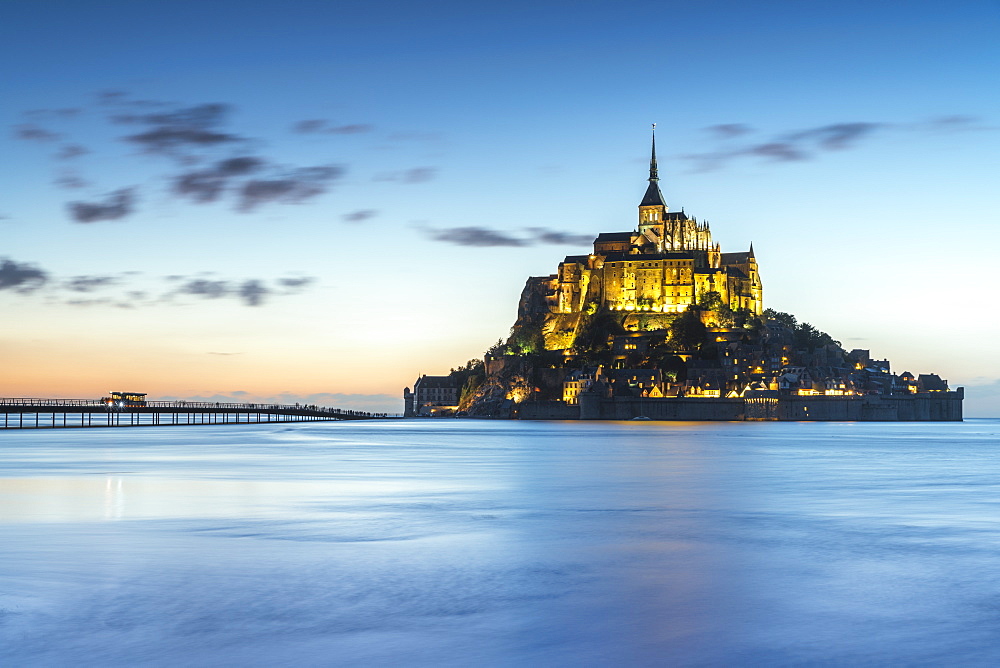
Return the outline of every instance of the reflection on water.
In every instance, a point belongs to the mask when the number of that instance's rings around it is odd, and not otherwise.
[[[747,423],[531,423],[448,420],[11,433],[0,436],[0,665],[504,665],[996,665],[1000,658],[996,632],[1000,619],[1000,531],[999,420],[972,420],[959,424]]]

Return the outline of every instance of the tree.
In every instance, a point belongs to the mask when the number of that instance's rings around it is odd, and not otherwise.
[[[700,314],[697,309],[688,308],[670,324],[670,341],[675,350],[693,351],[698,349],[704,341],[707,330],[701,320]]]
[[[545,349],[544,335],[542,334],[541,327],[532,323],[518,323],[511,329],[511,333],[507,343],[507,354],[524,355],[528,355],[544,351]]]
[[[719,292],[713,290],[702,294],[699,299],[698,306],[704,310],[709,310],[718,311],[729,308],[724,303]]]
[[[763,313],[763,318],[774,320],[790,329],[795,330],[798,325],[797,320],[794,316],[788,313],[777,311],[768,307]]]

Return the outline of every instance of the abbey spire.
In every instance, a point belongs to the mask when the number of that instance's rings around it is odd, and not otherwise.
[[[655,143],[655,122],[652,131],[652,146],[649,173],[649,185],[639,207],[654,206],[662,206],[666,211],[666,204],[658,184],[659,179],[657,165]]]

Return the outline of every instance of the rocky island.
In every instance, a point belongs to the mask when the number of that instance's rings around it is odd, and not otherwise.
[[[963,387],[953,390],[936,374],[892,373],[889,361],[872,358],[869,350],[845,350],[836,339],[789,314],[763,307],[762,285],[752,244],[743,252],[724,252],[712,238],[710,226],[683,212],[670,211],[659,186],[654,134],[647,187],[638,209],[638,224],[634,231],[599,233],[589,254],[566,256],[555,274],[529,278],[522,292],[516,320],[506,340],[500,340],[486,352],[483,360],[472,360],[442,376],[422,376],[404,392],[405,415],[543,419],[774,420],[962,420]]]

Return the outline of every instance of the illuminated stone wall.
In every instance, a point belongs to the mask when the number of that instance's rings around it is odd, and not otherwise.
[[[716,292],[731,309],[747,309],[758,315],[763,312],[762,289],[757,264],[752,252],[723,254],[711,239],[711,231],[690,219],[675,222],[674,232],[665,232],[663,223],[651,224],[657,212],[646,210],[639,214],[646,232],[635,232],[628,252],[616,250],[622,243],[618,241],[595,242],[594,252],[585,256],[569,256],[561,263],[552,288],[555,298],[549,300],[552,312],[565,314],[600,309],[678,313],[699,302],[708,292]]]

